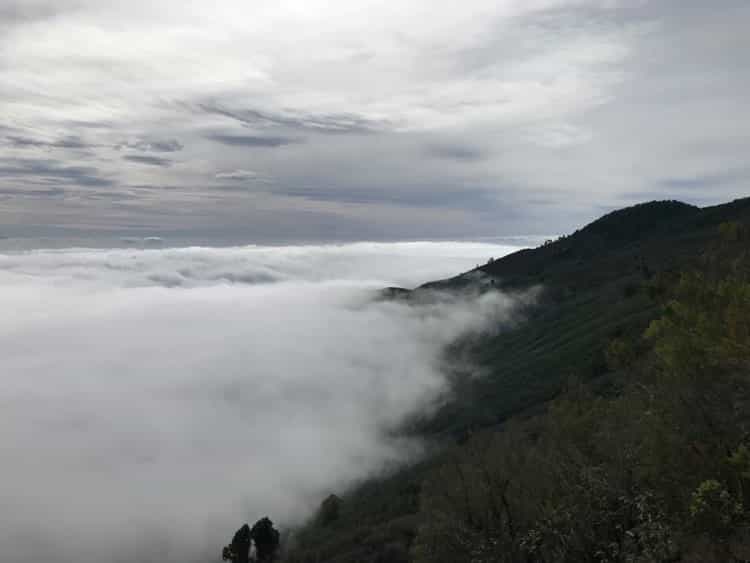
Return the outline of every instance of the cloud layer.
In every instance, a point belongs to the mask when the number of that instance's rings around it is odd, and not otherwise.
[[[0,540],[4,558],[19,563],[51,559],[65,563],[102,563],[126,561],[203,562],[217,560],[218,550],[240,523],[266,514],[289,525],[309,515],[321,498],[387,465],[417,456],[420,444],[391,437],[388,432],[407,416],[426,410],[447,389],[440,357],[442,347],[465,332],[494,329],[511,320],[515,302],[500,293],[415,307],[371,300],[375,290],[390,284],[412,284],[455,272],[511,250],[497,245],[417,243],[390,245],[363,244],[332,247],[35,251],[0,256],[0,305],[4,312],[0,328],[0,353],[4,359],[0,389],[0,449],[3,453],[3,478],[0,482]]]
[[[217,232],[237,241],[405,239],[563,232],[609,208],[645,199],[678,198],[705,205],[748,193],[746,155],[750,126],[743,117],[750,76],[746,59],[750,5],[743,0],[726,0],[718,6],[697,0],[475,0],[470,7],[447,1],[376,2],[372,0],[248,2],[229,0],[219,5],[171,0],[0,0],[0,177],[2,225],[31,237],[50,224],[92,233],[103,229]],[[232,170],[253,170],[264,182],[224,175]],[[39,183],[63,190],[50,195]]]

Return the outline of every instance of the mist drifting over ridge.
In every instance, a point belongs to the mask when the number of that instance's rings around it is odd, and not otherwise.
[[[336,491],[390,463],[404,462],[419,453],[420,443],[392,437],[389,432],[409,416],[427,409],[447,388],[440,352],[459,335],[495,327],[511,318],[515,299],[498,293],[419,306],[372,301],[376,290],[388,285],[411,285],[457,273],[515,248],[481,243],[361,243],[337,246],[204,248],[141,250],[46,250],[0,255],[0,352],[4,358],[0,391],[0,448],[3,452],[4,478],[0,483],[0,542],[7,560],[22,563],[52,558],[60,562],[159,561],[215,561],[221,544],[240,522],[268,514],[284,525],[307,517],[326,493]]]

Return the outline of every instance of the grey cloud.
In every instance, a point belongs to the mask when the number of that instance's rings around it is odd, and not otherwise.
[[[273,192],[290,197],[332,202],[367,204],[373,203],[398,205],[409,207],[471,209],[475,211],[501,213],[504,207],[498,205],[498,199],[494,190],[472,187],[440,186],[438,190],[432,185],[409,190],[397,189],[390,186],[380,186],[360,187],[348,190],[341,187],[316,187],[282,188]]]
[[[40,197],[44,198],[49,197],[59,197],[65,195],[66,191],[62,188],[51,187],[49,188],[20,188],[16,189],[10,188],[0,188],[0,195],[18,197],[16,196],[27,197]]]
[[[750,80],[746,63],[750,2],[727,0],[719,7],[700,0],[627,1],[573,0],[508,4],[507,10],[482,0],[482,15],[443,3],[429,8],[436,20],[456,23],[449,34],[417,17],[420,2],[408,3],[403,12],[415,32],[395,38],[405,20],[395,19],[343,41],[339,33],[360,29],[355,10],[321,19],[315,33],[296,40],[297,23],[267,4],[281,32],[254,37],[221,21],[224,11],[205,19],[204,8],[172,11],[173,0],[127,3],[63,0],[0,0],[0,15],[7,25],[36,23],[51,41],[39,43],[24,33],[0,33],[0,60],[7,77],[0,96],[6,128],[0,132],[0,145],[31,155],[55,149],[78,157],[88,140],[98,169],[81,170],[77,161],[58,162],[53,170],[4,172],[3,187],[28,189],[73,185],[75,173],[85,182],[107,182],[121,172],[122,156],[166,157],[184,145],[184,164],[161,177],[159,167],[169,161],[125,160],[153,166],[149,181],[178,185],[150,192],[116,216],[111,207],[91,205],[63,211],[33,202],[13,208],[39,226],[50,220],[74,225],[95,215],[99,227],[115,216],[123,223],[155,225],[157,215],[167,229],[232,233],[233,240],[394,237],[479,236],[574,228],[581,218],[592,218],[596,204],[617,205],[637,193],[717,202],[747,193],[747,175],[724,175],[745,166],[750,130],[743,117]],[[177,29],[197,30],[195,56],[212,71],[193,77],[178,46],[163,39]],[[92,57],[75,56],[88,34],[126,20],[111,46]],[[261,194],[278,195],[267,210],[245,221]],[[149,49],[132,49],[144,26],[151,28]],[[263,171],[274,183],[245,174],[246,169]],[[114,160],[110,151],[125,140],[131,141]],[[91,26],[77,26],[77,8]],[[453,210],[466,217],[463,223],[453,221]],[[409,219],[423,211],[422,223]]]
[[[258,183],[271,183],[271,179],[254,171],[241,169],[224,171],[216,173],[215,178],[218,180],[226,180],[239,182],[250,181]]]
[[[350,61],[355,63],[362,64],[368,63],[376,57],[377,53],[373,51],[359,51],[352,54],[349,58]]]
[[[496,17],[488,16],[487,26],[483,33],[477,35],[474,41],[462,42],[458,48],[452,43],[439,46],[433,65],[447,68],[454,74],[477,79],[487,79],[495,77],[508,82],[521,79],[533,79],[542,81],[559,79],[559,74],[538,75],[542,68],[536,68],[534,74],[525,73],[524,62],[533,67],[535,60],[549,55],[551,46],[575,42],[570,39],[606,38],[614,39],[612,20],[620,15],[623,10],[628,9],[630,3],[618,2],[617,10],[603,2],[552,2],[550,6],[544,6],[528,10],[514,19],[510,25],[507,19],[501,15]],[[616,61],[604,60],[613,65],[601,64],[592,64],[601,73],[608,73],[616,69]],[[638,23],[644,19],[633,15],[617,22],[619,26],[630,23]],[[591,56],[598,55],[592,51]]]
[[[88,142],[77,136],[68,136],[58,139],[50,140],[22,135],[11,134],[5,136],[5,142],[13,148],[48,148],[71,149],[88,149],[101,148],[128,149],[146,152],[165,153],[177,152],[183,150],[184,146],[181,142],[175,139],[155,140],[141,140],[115,145]],[[83,123],[69,124],[74,127],[104,129],[113,127],[107,123]]]
[[[219,172],[214,176],[218,179],[243,180],[253,179],[257,177],[257,173],[253,171],[243,170],[234,170],[230,171]]]
[[[0,27],[28,24],[54,17],[73,8],[77,2],[58,2],[44,1],[30,2],[22,0],[4,0],[0,5]]]
[[[87,191],[80,194],[81,198],[92,200],[102,200],[114,202],[130,201],[137,200],[138,195],[121,190],[115,190],[113,191]]]
[[[119,147],[131,149],[147,152],[167,153],[183,151],[184,145],[177,139],[166,139],[162,140],[141,140],[125,143]]]
[[[100,171],[96,167],[67,165],[56,160],[40,159],[0,159],[0,177],[17,178],[26,181],[61,182],[71,185],[90,187],[105,187],[114,185],[113,181],[100,175]]]
[[[115,127],[115,124],[113,122],[105,120],[68,120],[63,123],[64,126],[73,128],[92,129],[111,129]]]
[[[174,162],[168,159],[154,156],[136,155],[126,155],[122,159],[132,162],[151,166],[164,167],[170,167]]]
[[[485,158],[483,151],[476,147],[471,145],[457,144],[429,144],[425,150],[426,154],[434,158],[468,162],[481,160]]]
[[[5,136],[6,143],[15,148],[50,148],[73,149],[89,149],[99,147],[108,147],[118,149],[129,149],[147,152],[165,153],[183,151],[184,145],[176,139],[152,140],[141,140],[114,145],[90,143],[77,136],[68,136],[54,140],[50,140],[22,135],[11,134]],[[78,123],[69,125],[77,127],[103,129],[113,127],[107,123]]]
[[[5,136],[5,143],[14,148],[21,149],[31,149],[35,148],[48,149],[91,150],[97,148],[113,148],[119,150],[124,149],[135,150],[145,152],[168,153],[181,151],[185,146],[176,139],[150,140],[141,140],[115,145],[88,142],[78,136],[69,136],[51,140],[40,138],[34,138],[27,135],[10,134]],[[169,161],[147,156],[127,156],[126,159],[144,164],[152,164],[158,166],[167,166]],[[112,126],[105,123],[94,123],[85,124],[77,123],[76,127],[82,127],[104,129]]]
[[[661,180],[658,184],[663,187],[671,189],[686,190],[704,189],[714,186],[718,186],[737,181],[743,178],[748,178],[750,175],[747,171],[744,174],[729,172],[724,173],[708,174],[703,174],[692,176],[674,177]]]
[[[297,111],[289,111],[285,113],[253,109],[229,109],[219,104],[213,103],[201,103],[197,107],[207,113],[221,115],[247,125],[258,126],[278,126],[314,132],[333,134],[340,133],[372,133],[391,129],[394,125],[386,120],[377,120],[353,113],[329,113],[315,114]]]
[[[213,134],[208,136],[209,139],[230,146],[261,148],[278,148],[284,146],[303,142],[298,138],[279,136],[246,135],[230,134]]]
[[[6,138],[7,143],[16,148],[51,148],[74,149],[88,149],[98,146],[96,145],[87,143],[80,138],[73,136],[51,141],[33,138],[24,136],[8,135]]]

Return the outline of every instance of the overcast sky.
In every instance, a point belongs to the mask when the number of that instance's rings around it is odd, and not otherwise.
[[[406,0],[221,0],[0,0],[0,235],[31,237],[111,233],[272,241],[445,238],[566,232],[614,207],[652,199],[677,198],[704,206],[748,193],[750,122],[746,105],[750,81],[750,2],[689,0]]]

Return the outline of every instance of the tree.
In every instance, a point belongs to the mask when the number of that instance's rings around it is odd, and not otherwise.
[[[234,563],[249,563],[249,554],[251,543],[251,532],[248,524],[244,524],[235,534],[231,543],[223,548],[222,555],[222,559]]]
[[[326,526],[337,520],[339,516],[341,504],[341,500],[336,494],[331,494],[322,502],[318,514],[318,520],[321,525]]]
[[[259,563],[266,563],[274,560],[278,550],[280,541],[279,540],[280,536],[278,531],[274,527],[272,522],[268,517],[264,517],[254,524],[249,534],[255,545],[257,559]]]

